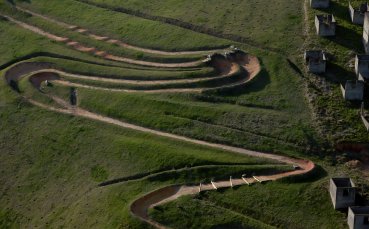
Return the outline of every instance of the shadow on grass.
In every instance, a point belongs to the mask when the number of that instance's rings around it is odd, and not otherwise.
[[[320,76],[326,78],[327,81],[336,84],[346,84],[344,83],[348,80],[353,80],[357,79],[356,75],[354,71],[349,71],[341,66],[337,64],[332,62],[328,62],[327,65],[327,72],[325,73]]]
[[[327,176],[328,174],[321,166],[317,165],[315,165],[315,168],[311,171],[305,174],[297,175],[283,178],[279,180],[278,181],[278,182],[285,183],[300,183],[313,182],[321,179]]]
[[[362,34],[361,34],[356,31],[343,26],[341,26],[338,24],[336,28],[336,36],[332,37],[325,37],[325,39],[326,39],[337,44],[341,46],[359,53],[363,51],[362,42]],[[346,55],[344,52],[342,55]]]
[[[256,92],[263,90],[267,85],[271,83],[271,81],[269,73],[263,68],[253,81],[251,81],[247,84],[243,85],[239,87],[231,88],[228,90],[224,90],[212,93],[213,95],[224,96],[238,96],[249,93]]]

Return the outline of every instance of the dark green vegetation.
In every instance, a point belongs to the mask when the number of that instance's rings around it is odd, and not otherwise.
[[[191,94],[165,94],[117,93],[78,88],[80,106],[90,111],[139,125],[195,138],[258,150],[305,157],[317,153],[324,142],[316,132],[303,94],[304,81],[287,59],[286,52],[293,61],[301,57],[296,55],[302,45],[303,16],[302,1],[290,0],[276,1],[271,8],[265,0],[240,1],[236,0],[224,1],[216,0],[211,6],[199,1],[103,1],[112,6],[118,5],[133,9],[140,9],[147,13],[185,20],[198,25],[245,37],[250,41],[238,43],[233,40],[221,39],[157,21],[149,20],[71,0],[14,1],[24,7],[58,20],[83,27],[99,35],[106,35],[138,46],[162,50],[199,50],[235,45],[260,58],[263,70],[253,82],[240,90],[226,93]],[[130,214],[129,207],[132,201],[155,189],[172,184],[196,183],[212,178],[226,178],[232,175],[239,177],[245,171],[258,174],[285,171],[288,167],[267,161],[171,140],[84,119],[43,110],[28,103],[1,80],[0,87],[0,134],[0,227],[54,227],[127,228],[146,228],[146,224],[140,222]],[[344,227],[344,215],[332,211],[324,179],[311,183],[279,182],[208,193],[196,198],[187,197],[154,210],[152,216],[174,227],[187,227],[190,223],[196,227],[242,227],[263,228],[272,225],[289,228],[304,222],[301,228],[315,228],[321,226],[340,228]],[[53,63],[54,67],[73,73],[113,78],[138,80],[179,79],[210,77],[216,74],[212,69],[202,66],[186,69],[168,69],[148,67],[104,60],[92,55],[79,52],[23,29],[5,20],[0,20],[0,66],[27,55],[36,56],[27,61]],[[60,35],[65,34],[79,41],[132,58],[171,62],[183,59],[190,60],[199,56],[172,57],[142,54],[104,44],[37,18],[18,13],[12,15],[20,20]],[[33,88],[26,77],[19,84],[22,94],[45,104],[59,106],[44,94]],[[105,187],[97,187],[100,182],[118,178],[142,177],[159,171],[160,175]],[[55,84],[44,91],[67,100],[69,88]],[[12,12],[6,2],[0,2],[0,12],[6,14]],[[104,86],[102,82],[86,80],[82,83]],[[39,52],[47,52],[55,55],[35,55]],[[205,166],[191,170],[190,166]],[[325,212],[320,218],[318,212]],[[146,8],[140,7],[145,2]]]

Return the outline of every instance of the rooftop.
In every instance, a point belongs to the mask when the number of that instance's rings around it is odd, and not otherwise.
[[[349,178],[332,178],[333,183],[337,186],[335,187],[346,188],[350,188],[355,187],[355,186],[351,179]],[[351,81],[354,82],[356,81]]]

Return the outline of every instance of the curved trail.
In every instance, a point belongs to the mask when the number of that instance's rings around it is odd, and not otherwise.
[[[66,102],[58,97],[50,96],[54,101],[65,108],[58,108],[43,104],[28,98],[28,101],[34,105],[51,111],[77,116],[107,123],[134,130],[172,139],[223,150],[248,156],[264,158],[278,161],[287,164],[297,165],[302,169],[266,176],[250,177],[232,180],[232,185],[229,180],[225,181],[218,181],[211,184],[203,184],[200,191],[215,190],[214,186],[217,188],[224,188],[241,185],[249,184],[262,181],[271,181],[294,175],[304,174],[314,169],[315,166],[313,162],[306,160],[298,159],[285,156],[271,154],[248,150],[241,148],[194,139],[178,135],[155,130],[132,124],[108,117],[93,113],[78,107],[71,106]],[[148,209],[154,206],[168,202],[185,195],[192,195],[199,192],[199,186],[184,186],[171,186],[160,189],[143,196],[132,203],[130,208],[133,215],[155,227],[160,228],[166,228],[149,218],[147,213]],[[15,79],[19,79],[21,77],[14,75]]]
[[[104,77],[78,74],[69,73],[58,69],[45,67],[44,69],[36,70],[37,71],[28,72],[29,75],[40,73],[53,73],[72,78],[87,80],[98,81],[102,82],[122,84],[139,85],[156,85],[173,84],[192,83],[196,83],[209,80],[225,78],[231,76],[239,70],[239,66],[237,64],[233,64],[231,70],[227,73],[216,76],[206,77],[202,78],[186,79],[182,79],[160,80],[162,79],[156,80],[133,80],[113,78]]]
[[[239,71],[241,67],[246,71],[242,80],[221,86],[204,88],[177,88],[155,89],[119,89],[94,86],[70,82],[66,80],[62,80],[52,77],[49,80],[61,85],[66,86],[75,87],[114,92],[139,93],[201,93],[205,91],[221,89],[230,88],[245,84],[255,78],[260,71],[260,64],[258,58],[253,56],[245,55],[242,61],[235,62],[227,61],[229,65],[228,67],[220,69],[220,75],[218,79],[229,77],[231,77]],[[89,78],[89,76],[82,76],[74,74],[66,73],[63,71],[52,69],[51,65],[44,63],[29,63],[25,62],[15,66],[5,73],[5,76],[8,82],[12,80],[18,81],[21,77],[30,76],[33,74],[50,73],[57,73],[63,75],[64,73],[70,76],[78,78]],[[169,82],[167,81],[160,81],[156,82],[152,81],[150,85],[162,85]],[[123,80],[104,78],[94,78],[100,80],[111,80],[117,82],[124,82]],[[201,82],[204,78],[186,80],[189,82]],[[169,83],[187,82],[182,80],[178,81],[173,80]],[[142,85],[149,85],[147,81],[142,81]],[[213,77],[210,79],[217,79],[217,77]],[[42,79],[47,81],[47,78]],[[208,78],[204,79],[208,81]]]
[[[58,103],[66,108],[64,109],[57,108],[29,99],[27,100],[33,105],[52,111],[77,116],[107,123],[134,130],[172,139],[223,150],[248,156],[263,158],[274,160],[287,164],[298,165],[301,169],[273,175],[243,178],[239,179],[233,179],[231,184],[230,180],[213,182],[213,184],[203,184],[201,187],[201,191],[206,191],[215,190],[214,186],[217,188],[226,188],[235,186],[252,184],[256,182],[271,181],[294,175],[304,174],[313,170],[315,166],[313,162],[306,160],[299,159],[278,155],[259,152],[231,146],[203,141],[165,132],[155,130],[135,125],[87,111],[78,107],[73,107],[69,105],[64,101],[58,98],[51,97]],[[147,212],[149,208],[177,199],[179,197],[186,195],[193,195],[199,193],[199,186],[184,186],[169,186],[155,191],[145,195],[132,203],[130,208],[133,215],[155,227],[160,228],[164,228],[166,227],[149,218]]]
[[[178,63],[161,63],[145,61],[137,60],[113,55],[101,50],[98,50],[94,47],[88,47],[81,44],[66,37],[61,37],[45,31],[35,26],[22,22],[11,17],[6,15],[0,14],[0,16],[14,23],[23,28],[48,38],[55,41],[65,43],[69,47],[81,52],[90,53],[94,55],[99,56],[105,59],[110,60],[132,64],[138,65],[155,67],[164,68],[182,68],[197,67],[203,64],[203,60],[194,61],[190,62]]]
[[[146,53],[156,54],[169,56],[188,55],[207,55],[215,52],[219,52],[223,53],[229,49],[219,49],[199,51],[172,51],[174,52],[144,48],[128,44],[119,40],[113,39],[107,36],[96,35],[88,30],[75,25],[68,24],[49,17],[43,15],[17,6],[16,7],[17,10],[24,12],[51,22],[63,27],[79,33],[84,34],[96,40],[101,41],[112,44],[116,44],[122,47]]]

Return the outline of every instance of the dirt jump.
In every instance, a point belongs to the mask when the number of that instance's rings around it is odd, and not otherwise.
[[[114,92],[121,92],[132,93],[136,92],[145,93],[202,93],[208,91],[223,89],[231,89],[235,87],[241,86],[249,82],[256,77],[260,70],[260,64],[258,58],[242,52],[236,52],[237,59],[229,57],[227,58],[219,53],[217,55],[208,59],[207,64],[212,67],[218,74],[217,76],[192,79],[154,80],[148,81],[117,79],[68,73],[62,70],[56,69],[49,63],[45,63],[23,62],[15,65],[6,72],[5,76],[8,82],[11,80],[16,81],[25,76],[36,75],[43,73],[45,75],[58,75],[58,79],[54,77],[49,79],[43,78],[43,81],[48,80],[63,86],[83,88]],[[129,89],[111,88],[72,82],[65,78],[74,79],[80,79],[85,80],[111,83],[116,84],[123,84],[139,86],[146,86],[165,85],[164,89],[157,88],[149,89]],[[223,80],[224,85],[212,87],[195,87],[196,83],[212,81],[212,82],[217,80]],[[219,56],[223,58],[218,59]]]
[[[88,30],[76,25],[72,25],[46,16],[18,6],[16,6],[16,9],[26,13],[43,19],[63,27],[71,30],[88,36],[95,40],[102,41],[107,42],[105,43],[115,44],[125,48],[146,53],[156,54],[169,56],[188,55],[207,55],[213,53],[219,52],[221,53],[226,51],[229,49],[217,49],[213,50],[195,51],[180,51],[174,52],[158,50],[144,48],[128,44],[119,40],[113,39],[107,36],[102,35],[98,35],[93,33]]]

